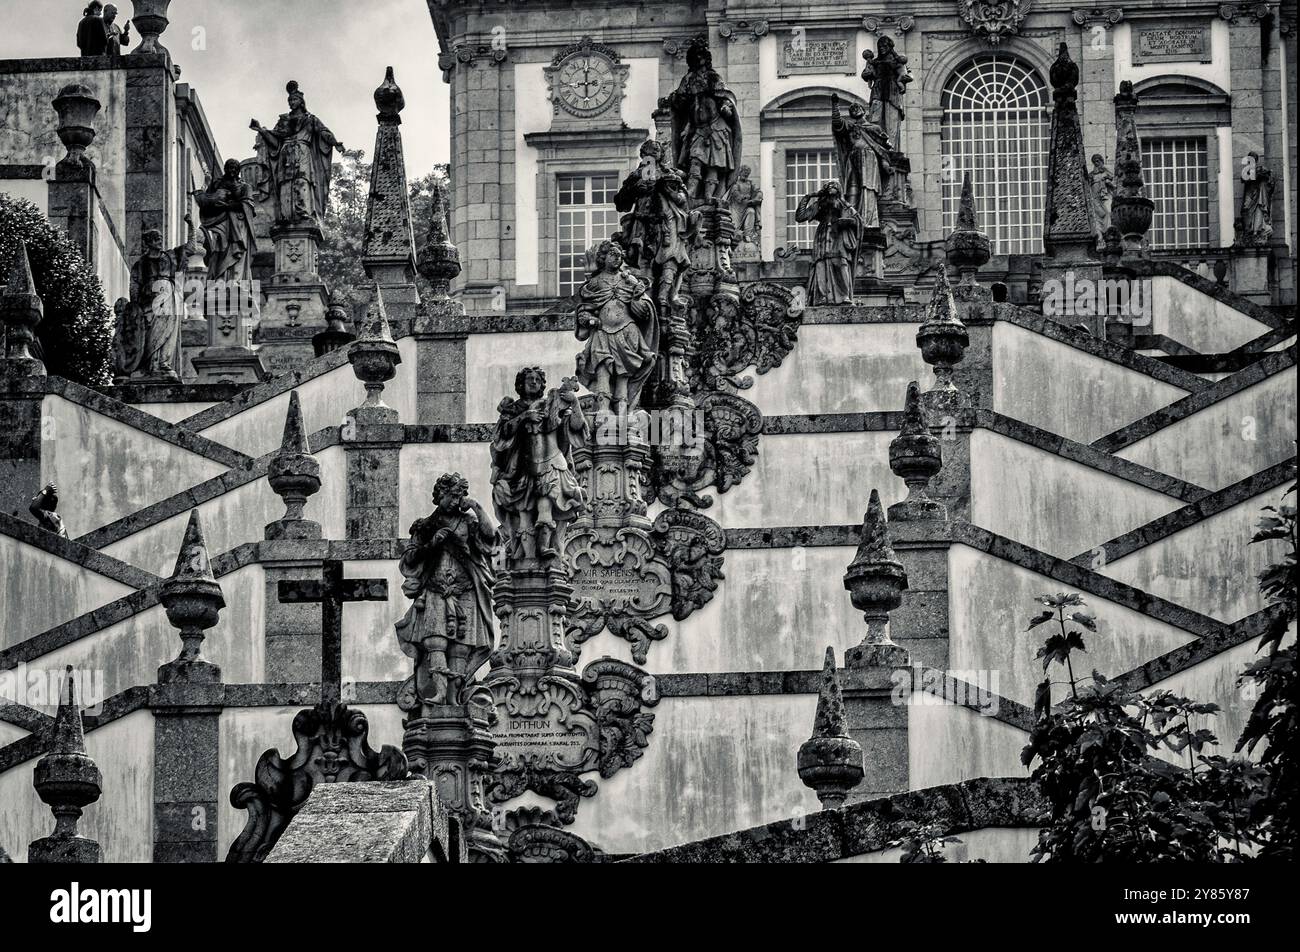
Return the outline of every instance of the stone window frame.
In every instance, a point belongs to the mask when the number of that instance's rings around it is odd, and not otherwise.
[[[558,178],[562,175],[586,175],[609,174],[625,177],[635,166],[640,146],[652,135],[648,130],[627,128],[610,130],[587,129],[531,133],[524,135],[527,145],[537,150],[536,194],[538,222],[537,240],[538,270],[538,292],[546,298],[559,299],[558,249]]]
[[[1221,169],[1218,139],[1218,128],[1231,125],[1231,98],[1218,87],[1205,80],[1172,73],[1149,77],[1134,86],[1140,103],[1137,115],[1137,129],[1140,140],[1204,138],[1207,146],[1207,179],[1211,198],[1209,203],[1208,248],[1218,248],[1223,218],[1225,196],[1216,194]],[[1157,92],[1161,87],[1186,87],[1188,94],[1160,97]],[[1229,221],[1236,214],[1229,194]],[[1162,254],[1189,249],[1161,249]]]
[[[774,196],[773,212],[774,248],[790,250],[785,219],[787,196],[786,170],[788,153],[794,151],[830,150],[834,156],[835,145],[830,127],[829,98],[832,93],[839,95],[845,113],[853,103],[866,107],[866,100],[854,93],[833,86],[813,85],[790,91],[774,98],[761,109],[759,114],[760,142],[773,144],[771,176]],[[799,249],[797,254],[807,256],[811,254],[811,249]],[[825,102],[817,101],[815,97],[825,97]]]

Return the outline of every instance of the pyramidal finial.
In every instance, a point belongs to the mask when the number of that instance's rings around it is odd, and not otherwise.
[[[978,230],[976,219],[976,215],[971,174],[968,170],[964,175],[962,190],[960,196],[956,226],[957,230]]]
[[[178,555],[172,579],[180,581],[204,581],[215,582],[209,558],[203,529],[198,508],[191,510],[181,548]]]
[[[939,266],[936,278],[936,282],[926,309],[926,323],[962,323],[958,315],[955,301],[946,266]]]
[[[889,541],[886,516],[877,490],[872,489],[868,507],[861,530],[860,543],[853,563],[888,561],[898,561]]]
[[[375,339],[389,342],[393,341],[391,330],[387,315],[382,288],[376,280],[373,287],[372,298],[367,310],[366,331],[365,336],[370,339]]]
[[[835,653],[833,646],[827,646],[819,691],[813,733],[813,737],[847,737],[845,710],[842,691],[837,671]]]
[[[309,455],[310,451],[298,393],[295,389],[290,395],[289,405],[282,437],[280,449],[280,454],[292,454]]]
[[[26,295],[36,295],[37,291],[32,271],[26,241],[20,238],[18,242],[18,249],[12,264],[5,289],[5,296]]]
[[[910,381],[907,387],[903,416],[903,424],[899,435],[909,437],[929,435],[929,423],[928,416],[921,398],[921,393],[918,381]]]
[[[85,754],[84,731],[81,713],[76,701],[73,668],[70,664],[66,669],[66,678],[64,689],[60,691],[60,699],[52,728],[49,752],[60,754]]]

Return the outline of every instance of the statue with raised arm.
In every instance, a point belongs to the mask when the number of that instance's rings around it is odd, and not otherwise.
[[[566,378],[559,389],[546,390],[546,374],[539,368],[526,368],[518,373],[515,383],[517,398],[504,398],[498,406],[499,417],[491,446],[494,508],[505,534],[507,566],[524,559],[547,561],[556,559],[562,551],[564,528],[579,515],[587,500],[575,473],[571,451],[586,442],[589,429],[579,401],[577,379]]]
[[[677,167],[685,171],[687,196],[692,200],[724,201],[735,180],[741,157],[741,128],[736,98],[713,67],[711,52],[706,37],[696,36],[686,54],[688,71],[677,88],[663,101],[673,115],[673,158]]]
[[[658,355],[659,335],[656,308],[645,283],[624,264],[623,248],[607,239],[599,247],[595,256],[596,269],[579,291],[580,303],[576,313],[576,337],[587,344],[577,360],[577,379],[595,395],[598,412],[612,412],[621,415],[637,405],[642,388],[654,369]]]
[[[819,190],[804,197],[796,209],[796,222],[818,222],[814,242],[813,261],[808,280],[808,304],[852,304],[858,255],[863,225],[855,207],[843,198],[839,183],[832,179]]]
[[[415,661],[415,673],[398,698],[403,710],[413,710],[420,704],[458,704],[460,691],[486,661],[494,645],[492,589],[495,579],[491,560],[498,541],[497,525],[478,502],[468,496],[469,483],[457,473],[443,474],[435,484],[432,496],[435,508],[432,514],[413,523],[409,532],[410,539],[399,562],[403,592],[413,603],[395,628],[401,650]]]
[[[333,151],[344,152],[344,147],[320,119],[307,110],[304,96],[297,81],[290,81],[286,87],[290,111],[280,116],[273,130],[267,130],[255,118],[249,126],[258,133],[258,156],[269,172],[278,223],[309,221],[317,223],[324,217],[328,202]]]
[[[256,214],[251,189],[241,178],[241,162],[231,158],[225,162],[222,176],[215,179],[204,189],[193,193],[200,212],[200,223],[206,248],[205,263],[210,280],[252,282],[252,254],[256,246],[252,220]]]
[[[866,110],[857,103],[851,104],[847,118],[841,113],[839,96],[833,93],[831,97],[832,111],[832,132],[836,147],[845,202],[854,208],[864,227],[876,227],[880,226],[879,207],[883,181],[892,172],[889,145],[882,127],[870,119]]]

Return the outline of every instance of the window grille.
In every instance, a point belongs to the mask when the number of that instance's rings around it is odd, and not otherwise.
[[[1154,213],[1148,236],[1152,249],[1206,247],[1209,243],[1209,175],[1207,142],[1203,138],[1173,138],[1144,140],[1142,144],[1144,177],[1148,196],[1154,203]]]
[[[817,222],[799,223],[795,220],[796,209],[803,197],[820,189],[827,181],[836,178],[835,164],[832,149],[787,151],[786,156],[786,242],[790,247],[812,248]]]
[[[574,295],[587,279],[587,251],[593,245],[611,236],[619,228],[619,214],[614,206],[614,197],[619,187],[618,176],[614,173],[586,174],[557,176],[557,234],[559,293],[562,298]]]

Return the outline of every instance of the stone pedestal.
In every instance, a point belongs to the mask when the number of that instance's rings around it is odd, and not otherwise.
[[[887,657],[868,657],[861,653],[847,663],[841,676],[848,736],[862,748],[864,775],[862,782],[847,794],[848,805],[907,791],[909,786],[908,693],[904,686],[911,684],[908,653],[896,645]]]
[[[217,837],[220,772],[220,720],[224,688],[220,683],[160,685],[152,690],[150,707],[154,716],[153,863],[213,863],[218,861]]]
[[[329,303],[328,291],[317,271],[321,231],[313,222],[276,224],[271,231],[275,247],[275,272],[263,288],[265,296],[256,338],[261,348],[260,354],[272,376],[296,369],[314,357],[313,337],[326,326]]]
[[[257,383],[266,378],[266,370],[258,354],[249,346],[250,336],[249,320],[256,320],[257,310],[256,301],[232,300],[219,289],[210,287],[204,298],[204,310],[209,332],[209,342],[206,349],[190,358],[199,383],[228,382],[246,384]]]
[[[884,252],[887,246],[887,240],[883,229],[879,227],[863,227],[858,260],[857,278],[877,282],[883,281],[884,276]]]

